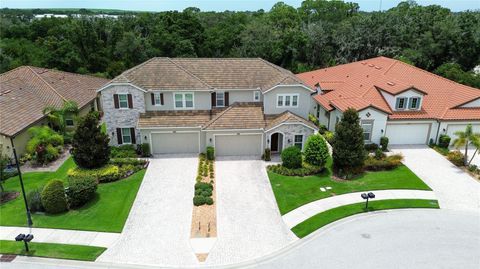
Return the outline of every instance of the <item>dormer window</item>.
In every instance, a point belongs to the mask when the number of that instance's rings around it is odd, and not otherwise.
[[[420,107],[420,99],[422,98],[418,97],[411,97],[409,100],[409,109],[416,110],[418,110]]]
[[[396,99],[396,110],[403,110],[407,108],[407,104],[408,98],[404,97],[400,97]]]

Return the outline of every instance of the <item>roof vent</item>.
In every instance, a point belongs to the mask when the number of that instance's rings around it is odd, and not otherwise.
[[[393,82],[387,82],[388,85],[393,86],[396,84]]]
[[[368,64],[369,67],[373,67],[375,65],[371,64]]]
[[[378,70],[379,70],[383,67],[377,66],[374,67]]]
[[[360,64],[365,65],[367,64],[367,62],[363,62]]]
[[[368,78],[369,76],[367,73],[366,77]]]

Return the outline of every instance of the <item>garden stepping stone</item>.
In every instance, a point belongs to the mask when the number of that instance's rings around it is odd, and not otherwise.
[[[330,186],[326,187],[327,190],[331,190],[332,188],[333,187],[328,187]]]
[[[326,190],[325,188],[321,187],[320,186],[320,190],[323,192],[327,191]]]

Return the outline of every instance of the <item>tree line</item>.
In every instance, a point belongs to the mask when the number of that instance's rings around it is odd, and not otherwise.
[[[360,12],[358,4],[350,2],[318,0],[305,0],[298,9],[279,1],[269,11],[241,12],[203,12],[196,8],[188,8],[181,12],[175,11],[150,13],[140,12],[125,13],[117,18],[97,18],[82,10],[80,17],[33,19],[33,11],[3,9],[0,18],[0,71],[4,72],[21,65],[31,65],[112,78],[127,69],[155,56],[176,57],[260,57],[297,73],[382,55],[399,59],[457,81],[480,88],[480,76],[473,73],[471,69],[480,64],[480,11],[468,11],[456,13],[437,5],[421,6],[412,1],[402,2],[398,6],[382,12]]]

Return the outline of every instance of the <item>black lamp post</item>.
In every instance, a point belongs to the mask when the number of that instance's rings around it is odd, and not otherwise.
[[[27,218],[27,222],[29,227],[32,227],[33,223],[31,218],[31,214],[29,208],[24,186],[22,176],[20,169],[20,167],[16,151],[13,140],[13,138],[10,138],[11,143],[14,156],[17,169],[23,196],[26,210]]]
[[[35,237],[31,234],[26,234],[28,235],[22,234],[20,234],[16,236],[15,239],[18,243],[18,241],[23,241],[24,243],[26,252],[29,252],[28,242],[29,242]]]
[[[375,197],[374,193],[370,192],[368,194],[366,193],[362,193],[361,196],[364,200],[366,200],[365,210],[366,209],[368,209],[368,205],[369,199],[371,199],[375,198]]]

